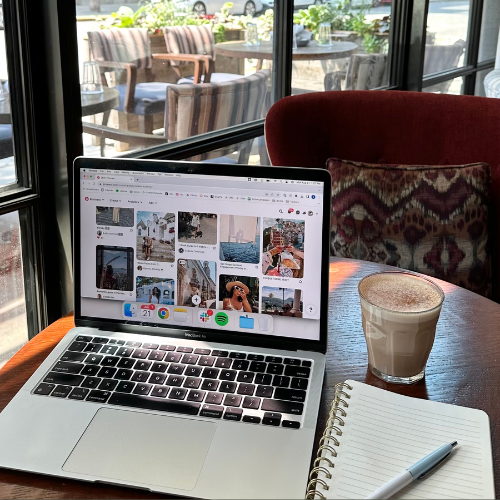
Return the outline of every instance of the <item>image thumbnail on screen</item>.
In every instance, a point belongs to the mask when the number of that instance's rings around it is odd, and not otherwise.
[[[140,276],[136,278],[136,301],[146,303],[161,304],[174,305],[175,295],[174,297],[175,284],[173,279],[168,279],[152,277],[144,277]]]
[[[250,216],[220,215],[220,260],[223,261],[258,264],[260,260],[260,241],[259,218]]]
[[[136,219],[136,251],[138,260],[166,262],[174,262],[175,258],[175,214],[171,213],[159,212],[138,211]]]
[[[177,305],[182,305],[191,307],[208,308],[216,309],[216,262],[190,259],[179,259],[177,263]]]
[[[219,278],[219,300],[218,309],[241,311],[255,313],[259,313],[259,279],[256,277],[230,275],[221,275]]]
[[[301,318],[303,309],[302,294],[302,290],[298,289],[264,286],[262,289],[262,313],[268,314]]]
[[[133,290],[134,266],[134,252],[132,247],[122,247],[98,245],[96,248],[96,287],[100,289],[131,291]]]
[[[179,212],[178,230],[179,232],[178,238],[179,242],[188,243],[194,243],[212,245],[216,245],[217,241],[217,215],[213,214],[194,212]]]
[[[302,278],[304,271],[304,258],[305,220],[294,220],[275,218],[264,218],[263,223],[263,243],[262,274],[270,276],[277,276],[293,278]]]
[[[112,207],[96,206],[96,224],[99,225],[109,226],[130,227],[134,227],[134,210],[130,208]]]

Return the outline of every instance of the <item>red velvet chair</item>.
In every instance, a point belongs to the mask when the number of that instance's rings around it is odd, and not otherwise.
[[[499,231],[500,226],[500,100],[479,97],[392,91],[353,91],[313,93],[284,98],[275,103],[267,114],[265,128],[267,147],[272,165],[324,168],[326,160],[331,157],[373,163],[439,165],[444,164],[455,165],[482,161],[489,164],[492,171],[490,226],[490,235],[493,270],[493,290],[495,301],[500,299]]]

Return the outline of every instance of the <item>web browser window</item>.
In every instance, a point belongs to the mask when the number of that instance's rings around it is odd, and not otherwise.
[[[107,170],[80,169],[81,205],[81,313],[83,317],[117,320],[161,326],[194,327],[319,341],[320,331],[323,183],[314,181]]]

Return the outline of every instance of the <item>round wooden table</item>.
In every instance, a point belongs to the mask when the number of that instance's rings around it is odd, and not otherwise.
[[[108,111],[118,106],[120,102],[120,97],[119,92],[115,89],[105,87],[103,93],[97,94],[81,94],[82,117],[89,116]],[[7,98],[0,102],[0,124],[11,124],[11,109],[9,96]]]
[[[445,292],[446,297],[437,329],[436,340],[427,365],[426,376],[421,382],[411,386],[390,385],[373,376],[367,367],[367,352],[361,325],[360,309],[357,286],[361,278],[372,272],[395,268],[362,261],[332,258],[330,265],[329,335],[326,373],[316,439],[316,446],[325,426],[329,404],[334,394],[334,385],[350,378],[405,395],[481,409],[490,415],[496,492],[500,494],[500,459],[499,455],[500,435],[499,384],[500,378],[500,305],[464,289],[436,280]],[[0,498],[167,498],[160,495],[133,489],[54,478],[33,474],[0,469]],[[43,331],[18,352],[0,371],[0,411],[6,405],[48,354],[73,325],[73,318],[69,316],[58,321]]]
[[[359,46],[353,42],[337,41],[332,42],[330,46],[319,45],[317,41],[313,40],[306,47],[299,47],[293,51],[292,60],[315,60],[334,59],[347,57],[353,53]],[[237,41],[235,42],[224,42],[215,45],[215,53],[218,55],[236,58],[246,58],[262,60],[273,60],[273,43],[270,41],[261,41],[259,46],[247,46],[244,41]]]

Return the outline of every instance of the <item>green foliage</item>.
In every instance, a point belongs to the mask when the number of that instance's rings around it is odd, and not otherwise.
[[[270,40],[270,34],[273,30],[274,26],[274,9],[267,9],[263,14],[258,17],[257,24],[258,28],[259,38],[263,40]]]

